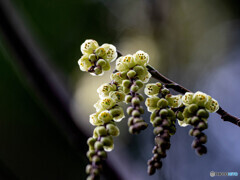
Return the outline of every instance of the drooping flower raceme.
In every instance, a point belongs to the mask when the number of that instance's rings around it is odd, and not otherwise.
[[[104,71],[106,71],[110,70],[110,62],[114,61],[117,57],[117,54],[116,47],[110,44],[104,44],[100,46],[98,44],[95,40],[88,39],[90,40],[86,40],[81,46],[81,51],[83,55],[79,60],[78,63],[82,71],[90,72],[91,75],[103,75]]]
[[[179,125],[184,127],[188,125],[192,125],[194,127],[189,131],[189,135],[197,137],[196,138],[192,144],[192,148],[196,149],[196,153],[200,155],[205,154],[207,153],[207,149],[204,145],[207,141],[207,137],[202,131],[209,127],[208,126],[207,120],[209,116],[209,112],[215,112],[219,109],[219,105],[217,101],[210,96],[206,94],[199,91],[195,92],[197,93],[184,93],[186,94],[182,96],[182,101],[185,106],[184,110],[183,111],[180,115],[178,119]]]
[[[156,169],[160,169],[162,167],[162,163],[161,159],[166,157],[166,152],[170,147],[170,137],[175,134],[176,130],[175,124],[176,120],[176,116],[172,108],[175,107],[180,107],[182,103],[181,102],[181,96],[175,96],[171,95],[169,90],[164,87],[161,83],[157,82],[158,83],[151,83],[147,84],[144,90],[145,94],[150,97],[146,99],[145,103],[148,109],[148,111],[152,113],[150,118],[150,122],[151,122],[154,128],[155,140],[155,145],[153,149],[153,156],[148,162],[148,173],[151,175],[155,173]]]
[[[112,81],[116,83],[121,84],[122,91],[126,94],[125,99],[125,103],[130,103],[132,104],[128,107],[127,112],[130,116],[129,120],[128,121],[129,128],[129,132],[132,133],[136,134],[143,130],[148,126],[141,116],[144,112],[144,110],[140,103],[144,99],[142,95],[138,92],[143,86],[144,83],[148,82],[151,75],[148,71],[146,67],[146,66],[149,61],[149,55],[146,53],[142,51],[138,51],[133,55],[128,54],[130,55],[123,56],[117,59],[116,64],[116,70],[111,76]]]
[[[94,130],[93,135],[88,141],[89,149],[87,155],[91,163],[86,168],[86,172],[89,174],[88,179],[95,179],[99,177],[99,173],[101,170],[101,166],[102,162],[107,156],[107,151],[111,151],[114,148],[113,137],[119,135],[119,130],[115,122],[121,121],[124,117],[124,113],[122,108],[117,103],[121,102],[125,99],[125,94],[119,88],[117,84],[113,83],[106,83],[102,85],[97,89],[100,99],[93,105],[96,109],[96,113],[90,115],[90,119],[89,120],[92,125],[97,126]]]

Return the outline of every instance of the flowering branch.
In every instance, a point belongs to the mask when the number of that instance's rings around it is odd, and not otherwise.
[[[165,84],[166,88],[169,88],[174,90],[180,93],[185,94],[187,92],[191,92],[191,91],[180,85],[169,79],[163,75],[151,66],[149,65],[147,65],[148,70],[152,77],[160,81]],[[240,118],[234,116],[228,113],[223,109],[220,106],[219,109],[216,113],[218,113],[221,117],[222,120],[230,122],[240,127]]]

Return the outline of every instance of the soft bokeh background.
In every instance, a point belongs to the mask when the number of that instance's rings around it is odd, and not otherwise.
[[[215,97],[224,109],[235,115],[240,116],[239,96],[240,84],[240,3],[236,0],[203,0],[199,1],[175,0],[166,1],[160,0],[141,0],[137,1],[127,0],[29,0],[11,0],[17,11],[37,43],[49,58],[54,69],[65,84],[71,90],[72,102],[72,111],[77,120],[77,125],[90,135],[93,128],[89,125],[88,116],[95,111],[93,105],[98,99],[96,90],[103,82],[109,82],[109,76],[110,72],[101,77],[93,77],[86,73],[80,72],[77,62],[81,55],[79,48],[80,44],[86,39],[91,38],[97,40],[101,44],[106,42],[114,44],[123,54],[133,53],[140,49],[150,53],[150,63],[163,74],[194,91],[201,90]],[[84,179],[86,161],[84,154],[79,156],[77,152],[70,146],[61,130],[37,94],[19,68],[0,34],[0,92],[1,96],[0,107],[0,168],[6,169],[20,179],[25,180],[56,179],[71,180]],[[153,146],[152,126],[137,136],[128,134],[127,119],[123,120],[119,125],[121,132],[121,136],[116,138],[114,151],[109,154],[115,165],[126,180],[165,179],[210,179],[209,173],[213,170],[218,172],[235,171],[240,173],[240,145],[239,141],[240,131],[238,127],[219,119],[219,116],[214,114],[209,118],[209,129],[205,131],[208,136],[208,154],[201,157],[196,156],[191,147],[192,137],[188,136],[188,128],[182,128],[178,126],[176,135],[172,137],[172,146],[163,162],[163,168],[153,176],[149,177],[146,171],[146,162],[151,156],[151,150]],[[145,118],[148,122],[149,113],[145,113]]]

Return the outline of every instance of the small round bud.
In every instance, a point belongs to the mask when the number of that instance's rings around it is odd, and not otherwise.
[[[160,127],[155,127],[153,131],[155,135],[157,135],[161,133],[161,131],[162,133],[164,129],[162,128],[164,127],[158,126]]]
[[[105,127],[103,126],[99,126],[94,129],[94,130],[97,134],[99,136],[106,136],[107,135],[107,131]]]
[[[141,105],[138,109],[141,114],[144,114],[144,109]]]
[[[134,97],[133,99],[132,97],[131,103],[135,106],[140,105],[140,99],[138,97]]]
[[[89,175],[86,180],[95,180],[96,179],[94,175]]]
[[[193,133],[194,129],[190,129],[189,131],[189,135],[192,136],[193,136]]]
[[[107,157],[107,153],[104,151],[98,151],[97,155],[101,158],[104,159],[108,158]]]
[[[137,95],[141,102],[142,101],[144,100],[144,97],[140,94]]]
[[[131,81],[129,80],[123,80],[122,83],[123,86],[127,88],[129,88],[131,83]]]
[[[103,73],[102,69],[99,67],[95,67],[94,69],[94,73],[90,73],[93,75],[102,75]]]
[[[156,169],[160,169],[162,166],[162,162],[160,160],[159,162],[155,162],[154,165],[154,166]]]
[[[97,150],[102,150],[103,148],[103,143],[102,143],[98,141],[96,143],[95,141],[94,148]]]
[[[166,109],[162,109],[160,110],[160,114],[162,117],[166,117],[168,114],[168,110]]]
[[[131,115],[134,108],[130,106],[127,108],[127,114]]]
[[[139,89],[143,87],[143,82],[140,80],[136,80],[135,83],[139,88]]]
[[[144,68],[141,66],[137,65],[132,69],[138,74],[136,75],[140,75],[144,74]]]
[[[105,56],[106,54],[106,50],[102,47],[98,47],[95,51],[95,53],[98,58],[101,57],[101,58]]]
[[[97,66],[101,66],[101,67],[106,65],[106,61],[103,59],[99,59],[96,64]]]
[[[153,121],[152,123],[154,127],[158,126],[162,123],[162,119],[160,117],[156,117]]]
[[[132,93],[133,92],[137,92],[139,89],[140,88],[136,85],[132,85],[131,88]]]
[[[150,122],[152,122],[155,118],[157,115],[157,110],[155,110],[151,113],[150,118]]]
[[[170,127],[170,125],[171,125],[169,121],[165,120],[163,120],[162,125],[164,127]]]
[[[87,152],[87,156],[90,161],[95,154],[95,150],[90,150]]]
[[[169,109],[168,110],[168,117],[172,117],[170,118],[175,119],[176,117],[176,116],[173,110]]]
[[[112,146],[104,146],[104,150],[108,152],[113,150],[114,148],[114,144],[110,145]]]
[[[126,103],[130,103],[132,99],[132,96],[130,95],[126,95],[125,97],[125,101]]]
[[[111,68],[110,64],[107,60],[106,63],[106,64],[102,66],[102,70],[105,71],[109,71]]]
[[[96,163],[101,161],[101,159],[97,156],[95,155],[92,159],[92,161]]]
[[[176,127],[172,126],[171,126],[169,130],[169,134],[172,135],[174,135],[176,132]]]
[[[136,74],[136,73],[134,70],[130,70],[127,74],[127,75],[129,79],[133,78]]]
[[[190,114],[191,113],[194,114],[198,109],[198,105],[196,104],[192,104],[188,106],[188,110]]]
[[[193,136],[197,137],[198,136],[202,133],[197,129],[193,131]]]
[[[166,108],[168,105],[168,101],[166,99],[162,98],[157,102],[157,107],[162,108]]]
[[[148,170],[147,171],[149,175],[153,175],[156,171],[155,167],[153,166],[148,166]]]
[[[90,174],[92,167],[89,163],[86,167],[86,173],[89,174]]]
[[[133,119],[133,124],[136,124],[142,122],[144,121],[140,118],[136,117],[135,117]]]
[[[113,140],[111,136],[107,136],[109,137],[103,137],[102,136],[101,141],[103,145],[104,146],[112,146],[113,142]]]
[[[196,153],[201,156],[202,155],[207,153],[207,148],[203,145],[199,146],[196,150]]]
[[[197,127],[198,127],[198,129],[202,130],[207,129],[208,126],[206,122],[200,122]]]
[[[192,116],[191,115],[188,110],[188,106],[187,108],[186,106],[182,114],[184,118],[188,118]]]
[[[191,124],[195,125],[199,123],[200,121],[200,119],[196,116],[195,116],[191,118]]]
[[[127,94],[130,92],[130,89],[126,87],[123,87],[123,91],[126,95]]]
[[[119,136],[120,132],[117,126],[116,126],[112,124],[107,124],[106,128],[107,127],[108,134],[114,136]]]
[[[164,97],[165,96],[171,92],[166,88],[162,88],[164,89],[161,89],[161,93]]]
[[[138,110],[134,110],[131,115],[134,117],[139,117],[140,116],[140,112]]]
[[[205,134],[203,135],[199,138],[199,142],[203,144],[205,144],[207,141],[207,136]]]
[[[94,144],[96,141],[96,139],[92,137],[90,137],[89,139],[88,137],[87,144],[90,146],[94,146]]]
[[[128,120],[128,126],[134,125],[133,124],[133,122],[134,118],[132,117],[131,116]]]
[[[178,120],[182,121],[184,119],[183,115],[181,111],[179,111],[178,110],[177,115]]]
[[[197,116],[204,118],[208,118],[209,117],[209,113],[204,109],[201,109],[197,111]]]
[[[89,56],[89,60],[93,63],[97,61],[97,58],[95,54],[90,54]]]

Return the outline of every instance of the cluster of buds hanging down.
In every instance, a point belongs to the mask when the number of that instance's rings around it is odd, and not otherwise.
[[[96,109],[96,113],[90,115],[90,123],[96,127],[93,133],[93,137],[88,139],[89,150],[87,155],[91,163],[86,167],[86,171],[89,175],[88,178],[89,180],[94,179],[99,179],[99,174],[102,168],[102,161],[106,159],[107,155],[106,151],[110,151],[114,148],[113,137],[119,135],[119,130],[117,126],[116,127],[116,122],[120,122],[124,117],[124,113],[122,108],[117,103],[124,101],[125,94],[120,90],[119,90],[117,85],[113,83],[105,84],[100,86],[97,90],[99,94],[100,99],[94,106]]]
[[[125,99],[125,103],[130,103],[132,104],[128,107],[127,112],[130,116],[128,120],[129,132],[133,134],[138,134],[142,130],[146,129],[148,125],[143,119],[140,115],[144,113],[144,109],[140,104],[140,102],[144,100],[143,96],[139,93],[139,90],[143,87],[144,83],[148,82],[151,76],[146,67],[147,64],[149,60],[149,55],[146,53],[142,51],[138,51],[133,55],[129,55],[123,56],[117,59],[116,64],[116,69],[114,73],[111,77],[115,81],[121,83],[122,89],[123,91],[126,95]]]
[[[207,137],[202,131],[208,128],[208,125],[207,120],[209,116],[209,112],[211,113],[216,112],[219,108],[218,102],[210,96],[204,93],[197,91],[199,92],[193,93],[187,93],[182,97],[182,101],[185,106],[181,118],[179,118],[179,124],[182,126],[192,125],[194,127],[189,131],[189,135],[196,137],[197,138],[193,141],[192,146],[196,151],[197,155],[202,155],[207,153],[207,149],[204,145],[207,141]]]
[[[111,75],[111,83],[106,83],[100,86],[97,90],[100,98],[94,106],[96,108],[96,112],[90,116],[90,123],[95,127],[92,138],[91,136],[87,142],[89,149],[87,156],[90,162],[86,167],[86,171],[88,175],[88,180],[92,180],[99,179],[102,168],[102,163],[107,157],[107,152],[114,148],[113,137],[118,136],[120,133],[116,123],[121,121],[125,116],[120,103],[123,102],[130,104],[126,112],[130,116],[128,120],[129,132],[133,134],[138,134],[142,130],[146,129],[148,125],[141,116],[144,112],[144,108],[140,105],[144,98],[139,92],[149,80],[151,77],[150,71],[155,76],[157,71],[154,72],[152,67],[148,65],[149,59],[149,55],[141,50],[132,55],[128,55],[119,57],[116,48],[110,44],[104,44],[100,46],[95,40],[86,40],[81,46],[81,50],[83,55],[78,62],[81,70],[88,72],[93,75],[102,75],[104,71],[110,70],[110,62],[116,61],[116,65],[115,69]],[[165,87],[172,87],[158,83],[151,83],[146,85],[144,91],[148,97],[145,102],[149,112],[151,112],[150,121],[154,128],[153,132],[155,135],[155,145],[152,151],[153,156],[148,162],[148,172],[151,176],[156,170],[162,168],[162,159],[166,157],[166,151],[171,147],[170,140],[171,136],[175,134],[176,130],[175,124],[177,119],[179,125],[183,127],[190,125],[193,127],[189,132],[190,135],[195,137],[192,146],[200,156],[208,151],[204,145],[207,141],[207,137],[203,132],[208,126],[207,120],[210,113],[217,112],[219,108],[218,102],[205,93],[200,92],[192,93],[185,89],[179,92],[187,92],[183,95],[180,94],[174,95]],[[226,112],[220,109],[223,114],[222,118],[226,117]],[[160,79],[165,79],[162,75]],[[175,82],[174,86],[178,86]]]
[[[145,88],[145,94],[149,96],[149,98],[147,98],[145,103],[148,109],[148,111],[152,113],[150,119],[150,121],[155,129],[153,131],[155,135],[155,145],[152,152],[153,156],[148,162],[148,173],[151,175],[155,173],[156,169],[160,169],[162,167],[162,163],[161,159],[166,157],[166,152],[170,147],[170,137],[175,134],[176,130],[175,124],[176,120],[176,115],[172,108],[177,108],[182,105],[181,100],[181,95],[175,96],[171,95],[168,89],[164,87],[160,82],[153,84],[147,84]]]

